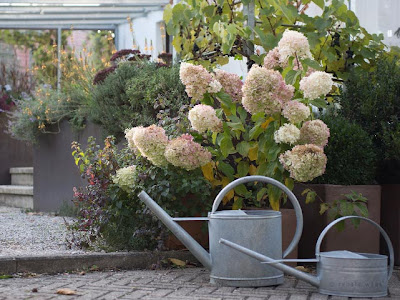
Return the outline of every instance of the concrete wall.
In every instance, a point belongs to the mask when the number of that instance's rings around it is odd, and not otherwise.
[[[33,163],[33,153],[32,146],[24,142],[13,139],[9,135],[4,132],[6,130],[7,118],[5,113],[0,113],[0,185],[11,185],[11,177],[8,170],[12,167],[31,167]]]
[[[34,157],[33,161],[34,171],[34,210],[39,211],[54,211],[58,210],[64,201],[71,201],[73,198],[73,187],[86,185],[85,181],[81,179],[79,171],[72,156],[71,141],[78,141],[82,146],[82,150],[86,147],[88,136],[95,136],[99,144],[102,144],[103,138],[100,127],[90,124],[81,132],[73,132],[68,122],[64,120],[60,125],[61,134],[44,134],[39,137],[39,145],[34,147]]]

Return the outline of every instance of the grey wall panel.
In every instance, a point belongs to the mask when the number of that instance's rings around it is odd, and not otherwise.
[[[71,141],[77,141],[82,144],[83,149],[86,147],[88,136],[95,136],[99,144],[102,144],[103,138],[100,127],[89,123],[83,131],[79,132],[74,132],[67,121],[63,121],[60,125],[60,133],[55,135],[51,134],[41,135],[39,139],[39,145],[34,147],[34,210],[39,211],[54,211],[58,210],[64,201],[71,201],[73,198],[73,187],[85,185],[85,181],[81,179],[78,168],[75,164],[72,156]]]
[[[9,173],[9,169],[13,167],[32,167],[33,163],[33,153],[32,146],[27,143],[13,139],[9,135],[5,133],[7,121],[7,117],[5,113],[0,113],[0,185],[7,185],[11,184],[11,177]]]

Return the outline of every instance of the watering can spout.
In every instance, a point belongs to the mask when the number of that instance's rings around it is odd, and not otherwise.
[[[145,192],[143,191],[138,195],[140,200],[145,203],[148,208],[164,223],[169,229],[187,248],[206,268],[211,270],[211,257],[209,253],[179,225]]]
[[[319,287],[320,283],[320,279],[318,277],[305,273],[294,268],[288,266],[282,263],[281,264],[279,260],[275,260],[269,257],[256,252],[244,247],[237,244],[221,238],[219,241],[220,243],[228,246],[235,249],[256,259],[262,262],[267,263],[272,266],[282,271],[287,274],[291,275],[309,283],[314,286]]]

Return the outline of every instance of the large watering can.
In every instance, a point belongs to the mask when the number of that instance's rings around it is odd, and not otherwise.
[[[387,291],[388,281],[392,274],[394,263],[394,254],[391,242],[387,234],[378,224],[371,220],[363,217],[355,216],[347,216],[338,219],[329,224],[322,232],[317,240],[316,249],[316,259],[294,260],[277,260],[227,240],[221,238],[220,243],[224,244],[260,261],[307,282],[319,288],[321,294],[351,297],[383,297],[387,295]],[[389,267],[388,264],[388,257],[385,255],[365,253],[356,253],[348,251],[340,251],[320,252],[320,247],[323,239],[329,229],[339,222],[351,218],[357,218],[368,222],[378,227],[388,246],[390,259]],[[313,276],[288,266],[282,263],[288,261],[317,262],[317,276]]]
[[[143,191],[138,196],[207,269],[211,269],[210,282],[217,285],[241,287],[270,286],[283,283],[283,272],[266,264],[261,264],[256,260],[250,257],[238,254],[235,250],[224,246],[219,243],[220,238],[227,239],[243,245],[253,250],[275,259],[281,259],[287,256],[296,246],[301,236],[303,225],[303,218],[300,206],[294,194],[283,184],[271,178],[260,176],[248,176],[237,179],[226,186],[217,196],[208,217],[172,218]],[[271,184],[283,190],[288,196],[295,210],[297,221],[297,228],[292,241],[282,255],[282,234],[281,213],[277,211],[265,210],[229,210],[217,211],[219,204],[227,193],[236,186],[253,181]],[[209,241],[210,253],[200,246],[177,222],[188,220],[209,220]]]

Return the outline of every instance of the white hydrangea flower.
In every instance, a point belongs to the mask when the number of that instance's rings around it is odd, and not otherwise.
[[[320,71],[316,71],[308,76],[303,78],[300,82],[300,88],[303,92],[304,97],[312,100],[318,98],[318,97],[327,95],[331,91],[333,84],[332,75],[325,72]]]
[[[283,34],[281,39],[278,44],[279,56],[282,64],[287,61],[289,57],[294,57],[296,54],[298,58],[312,58],[312,53],[311,55],[308,39],[302,33],[295,31],[289,30],[287,29]]]
[[[274,134],[274,139],[276,143],[284,143],[292,145],[296,143],[300,138],[300,131],[295,125],[287,123],[280,127]]]
[[[189,111],[188,118],[191,123],[192,128],[200,133],[210,130],[214,132],[218,132],[222,130],[222,122],[217,116],[214,108],[208,105],[199,104],[195,106]]]

